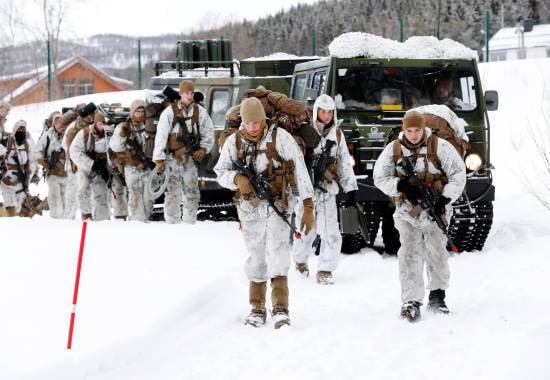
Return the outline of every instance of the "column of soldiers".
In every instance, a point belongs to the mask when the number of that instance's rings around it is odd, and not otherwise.
[[[244,242],[248,255],[244,268],[249,281],[249,301],[251,310],[244,323],[258,328],[267,322],[266,300],[267,282],[271,285],[272,314],[275,329],[290,324],[288,274],[292,256],[297,271],[307,277],[309,273],[308,259],[316,248],[314,242],[320,240],[316,279],[319,284],[333,284],[342,242],[338,226],[336,195],[343,189],[348,207],[355,204],[357,185],[344,135],[339,128],[334,99],[322,94],[315,102],[311,126],[320,139],[313,150],[314,163],[323,156],[326,166],[320,174],[307,167],[301,147],[289,132],[267,117],[262,103],[255,97],[244,99],[240,106],[241,126],[232,134],[226,136],[215,169],[219,184],[236,192],[236,203]],[[79,205],[82,219],[105,220],[111,217],[110,204],[116,218],[149,221],[154,201],[146,187],[153,172],[166,174],[168,181],[165,196],[164,216],[167,223],[196,223],[199,195],[197,166],[211,150],[214,140],[213,125],[205,109],[194,101],[194,84],[184,79],[179,86],[179,93],[167,88],[164,101],[152,107],[139,98],[132,102],[128,119],[117,125],[109,142],[104,118],[93,103],[78,106],[64,113],[52,113],[48,119],[50,126],[39,139],[36,162],[43,167],[48,184],[51,217],[74,217],[73,203]],[[430,133],[420,112],[407,111],[403,119],[403,131],[397,140],[385,148],[374,168],[374,182],[383,192],[394,198],[397,208],[394,219],[401,236],[401,247],[398,252],[402,297],[401,316],[410,321],[418,320],[424,294],[423,275],[424,261],[428,263],[429,310],[441,313],[449,313],[445,300],[445,289],[450,285],[446,248],[446,237],[424,209],[412,215],[411,210],[419,207],[419,189],[401,168],[397,152],[414,158],[417,171],[424,174],[423,180],[442,178],[435,213],[449,217],[452,204],[465,186],[465,169],[461,158],[450,144]],[[22,169],[30,179],[35,165],[25,121],[17,121],[10,136],[2,129],[9,108],[0,103],[0,124],[2,135],[0,155],[4,159],[6,171],[1,185],[6,209],[11,217],[18,212],[27,189],[19,173]],[[441,165],[428,165],[428,158],[436,155]],[[296,214],[297,231],[288,218],[292,213]],[[292,242],[289,238],[291,231],[303,233]]]

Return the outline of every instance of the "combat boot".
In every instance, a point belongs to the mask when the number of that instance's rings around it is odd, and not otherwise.
[[[300,263],[296,262],[296,270],[304,277],[308,277],[309,275],[309,269],[307,263]]]
[[[16,216],[16,212],[15,207],[5,207],[6,212],[8,217],[14,217]]]
[[[82,221],[85,221],[92,220],[92,214],[90,213],[82,213]]]
[[[439,289],[434,290],[430,291],[429,295],[428,310],[435,313],[445,314],[449,314],[449,310],[445,302],[445,290]]]
[[[318,271],[316,276],[317,280],[318,283],[324,285],[330,285],[334,284],[334,280],[332,274],[332,272],[328,271]]]
[[[272,293],[272,314],[274,321],[274,328],[278,329],[285,325],[290,325],[289,311],[288,308],[289,303],[288,299],[289,293],[287,276],[279,276],[271,279]]]
[[[250,325],[254,327],[259,327],[265,324],[267,311],[265,307],[266,291],[266,282],[257,283],[251,281],[249,288],[249,302],[252,307],[250,314],[246,317],[245,321],[245,325]]]
[[[420,318],[421,314],[420,309],[421,303],[420,303],[416,301],[408,301],[403,304],[401,310],[401,317],[409,321],[410,322],[414,322],[418,320]]]

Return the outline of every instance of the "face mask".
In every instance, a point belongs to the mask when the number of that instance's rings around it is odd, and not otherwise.
[[[26,132],[24,131],[17,131],[15,134],[15,139],[18,145],[20,145],[24,143],[26,138]]]

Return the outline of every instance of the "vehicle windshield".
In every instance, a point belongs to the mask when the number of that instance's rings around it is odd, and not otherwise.
[[[398,68],[366,67],[337,68],[336,94],[335,99],[338,109],[345,110],[362,110],[403,111],[423,105],[434,104],[445,104],[455,111],[467,111],[475,109],[477,106],[475,78],[472,72],[465,70],[455,70],[447,68]]]

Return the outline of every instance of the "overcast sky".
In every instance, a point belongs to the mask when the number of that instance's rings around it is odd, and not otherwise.
[[[195,1],[183,0],[72,0],[60,0],[68,3],[68,13],[63,25],[63,38],[79,38],[101,33],[113,33],[137,36],[157,35],[167,33],[181,33],[221,25],[223,21],[234,20],[256,20],[261,17],[276,13],[282,9],[288,9],[293,5],[314,3],[318,0],[239,1],[223,0],[199,0]],[[43,25],[40,4],[43,0],[15,0],[18,11],[25,19]],[[5,5],[14,0],[0,0]],[[59,0],[49,0],[55,2]]]

